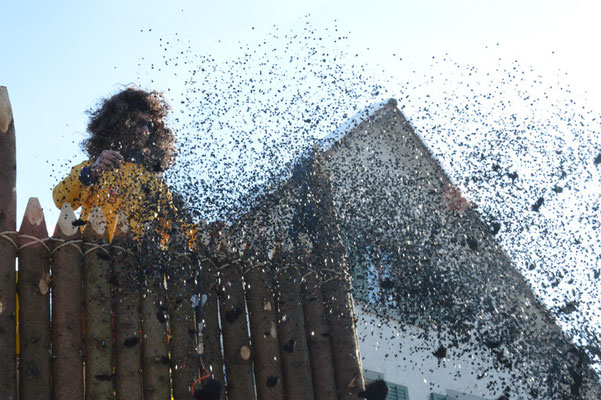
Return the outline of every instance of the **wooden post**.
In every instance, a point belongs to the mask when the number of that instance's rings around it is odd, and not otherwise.
[[[314,400],[311,370],[304,324],[304,318],[300,294],[301,277],[298,269],[291,257],[288,249],[284,250],[278,248],[273,257],[273,265],[277,282],[276,289],[279,323],[279,335],[286,396],[287,400]]]
[[[348,280],[336,275],[330,277],[329,282],[323,284],[324,301],[326,306],[326,314],[328,318],[337,389],[339,400],[356,399],[358,394],[364,387],[357,337],[355,329],[353,308],[350,285]]]
[[[115,340],[114,344],[116,369],[115,374],[115,382],[116,398],[126,400],[143,400],[143,388],[141,358],[140,317],[139,309],[140,303],[140,294],[138,278],[137,262],[134,251],[135,247],[127,218],[123,213],[119,213],[117,224],[111,248],[111,252],[113,256],[114,310]]]
[[[158,239],[153,228],[149,226],[146,230],[147,234],[143,239],[140,255],[140,266],[142,270],[143,294],[141,300],[142,332],[142,359],[144,394],[144,400],[169,400],[171,396],[169,368],[169,353],[167,339],[167,312],[163,282],[164,260],[157,244]]]
[[[301,160],[293,176],[298,185],[299,196],[288,232],[289,237],[293,244],[293,258],[303,277],[301,281],[301,293],[307,342],[311,364],[311,376],[313,383],[313,392],[316,400],[327,400],[336,398],[336,388],[334,366],[330,341],[330,329],[326,316],[321,287],[323,274],[314,269],[313,242],[320,246],[323,235],[319,228],[324,213],[320,209],[321,199],[319,190],[315,186],[315,159],[318,151],[314,151],[312,159]]]
[[[304,275],[304,280],[302,283],[302,299],[305,322],[305,327],[310,360],[315,400],[328,400],[336,398],[336,392],[335,375],[333,363],[332,352],[330,344],[330,332],[325,310],[319,278],[316,272],[312,271],[311,257],[305,257],[306,262],[301,269]]]
[[[223,241],[221,249],[216,258],[216,262],[220,270],[219,278],[220,284],[219,292],[220,310],[222,324],[224,355],[227,383],[227,396],[229,400],[255,400],[255,395],[252,366],[250,342],[249,338],[244,295],[239,262],[232,260],[227,251],[225,241]]]
[[[74,224],[76,217],[69,203],[64,203],[53,235],[55,240],[51,259],[52,277],[52,340],[53,362],[52,368],[53,398],[59,400],[78,400],[83,398],[83,393],[82,322],[81,317],[82,303],[82,273],[81,269],[82,255],[79,227]]]
[[[310,362],[314,396],[316,400],[328,400],[336,398],[336,390],[335,375],[330,340],[330,333],[322,294],[321,285],[323,274],[315,270],[313,243],[321,245],[320,240],[323,234],[319,230],[320,218],[323,214],[320,210],[320,200],[319,193],[312,185],[315,156],[311,159],[302,160],[294,174],[295,181],[299,183],[299,197],[288,232],[293,245],[293,260],[299,268],[302,275],[301,284],[301,297],[303,309],[306,336]]]
[[[201,262],[201,269],[202,273],[201,278],[202,295],[206,299],[202,307],[202,355],[204,365],[214,378],[225,385],[223,370],[223,357],[221,345],[221,330],[219,326],[218,294],[217,277],[217,272],[213,262],[209,256],[208,252],[204,250]]]
[[[196,264],[188,250],[187,241],[180,228],[176,225],[173,230],[168,255],[168,263],[169,267],[167,272],[169,323],[171,336],[170,340],[173,395],[175,400],[191,399],[191,388],[194,382],[198,378],[199,366],[199,357],[196,346],[197,331],[195,321],[195,312],[192,302],[192,297],[198,294],[198,288]]]
[[[16,164],[15,131],[11,106],[6,86],[0,86],[0,334],[2,338],[0,342],[0,398],[10,400],[16,400],[17,396],[16,359],[16,282],[15,261],[17,254],[15,230],[16,230]]]
[[[17,289],[19,296],[19,326],[21,351],[19,392],[22,399],[47,399],[51,397],[51,363],[50,344],[51,340],[50,323],[50,291],[49,248],[47,242],[48,234],[41,206],[37,198],[30,198],[25,213],[19,232],[19,276]]]
[[[106,220],[100,208],[96,207],[91,210],[88,222],[84,228],[83,237],[84,261],[84,312],[85,322],[84,327],[85,379],[85,395],[87,400],[106,399],[113,399],[112,340],[111,299],[111,256],[107,248],[108,238],[108,229]]]
[[[250,328],[254,354],[253,355],[257,394],[258,400],[276,400],[283,399],[283,378],[277,328],[277,315],[270,263],[261,262],[254,257],[249,257],[250,250],[245,250],[245,256],[244,267],[247,268],[244,277],[246,284],[246,299],[249,315]]]
[[[320,222],[316,230],[316,244],[317,266],[326,279],[322,287],[326,312],[328,319],[338,398],[339,400],[356,399],[359,392],[363,390],[364,384],[358,343],[354,320],[354,313],[352,297],[352,290],[348,276],[348,265],[346,259],[346,253],[340,236],[328,172],[326,164],[319,152],[315,150],[313,167],[310,177],[312,194],[315,204],[315,220]]]

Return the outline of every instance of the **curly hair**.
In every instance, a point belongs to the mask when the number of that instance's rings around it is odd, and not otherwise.
[[[161,92],[153,91],[147,91],[137,88],[129,87],[108,98],[101,100],[99,107],[95,110],[89,110],[90,119],[87,127],[90,137],[82,142],[82,146],[91,158],[97,158],[102,151],[108,149],[122,152],[125,158],[137,159],[151,171],[158,172],[163,171],[174,163],[176,155],[176,150],[175,146],[176,138],[173,132],[166,124],[165,118],[170,108]],[[148,128],[150,132],[148,151],[134,155],[135,150],[130,147],[137,134],[135,127],[140,113],[145,113],[149,115],[152,122]]]

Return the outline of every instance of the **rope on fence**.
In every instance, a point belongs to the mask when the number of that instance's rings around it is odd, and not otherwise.
[[[220,267],[217,268],[217,271],[220,271],[232,265],[240,264],[242,261],[241,259],[237,259],[230,262],[231,263],[226,263]]]
[[[350,281],[350,276],[347,271],[338,271],[331,269],[327,269],[323,268],[319,269],[309,267],[307,273],[301,276],[301,282],[305,282],[305,278],[311,274],[314,274],[319,277],[320,275],[325,277],[326,279],[322,284],[327,283],[334,279],[338,278],[346,281]],[[237,259],[218,267],[217,266],[211,257],[206,257],[201,260],[201,263],[206,261],[210,262],[217,272],[235,264],[244,264],[242,259]],[[244,263],[245,264],[251,264],[247,268],[242,268],[241,272],[243,275],[257,268],[261,268],[271,264],[271,260],[266,262],[256,263],[257,264]],[[287,269],[294,269],[301,274],[300,268],[296,265],[289,265],[281,268],[278,268],[276,272],[281,272]]]
[[[31,235],[21,234],[15,231],[5,231],[0,233],[0,237],[6,240],[12,244],[17,252],[24,248],[37,243],[41,244],[51,255],[58,250],[66,246],[72,246],[78,250],[84,257],[94,250],[99,250],[103,252],[108,256],[116,257],[125,252],[134,253],[131,249],[126,248],[109,243],[105,244],[98,244],[82,241],[84,240],[67,240],[55,238],[50,238],[40,239]],[[311,274],[320,275],[324,275],[326,279],[323,284],[327,283],[334,279],[339,278],[347,281],[350,277],[347,271],[338,271],[331,269],[321,269],[309,268],[307,273],[301,276],[301,282],[304,282],[307,276]],[[201,263],[210,262],[216,271],[220,271],[232,265],[237,265],[243,263],[242,259],[237,259],[218,267],[214,262],[212,257],[205,257],[200,260]],[[261,268],[272,263],[269,261],[249,265],[250,266],[241,270],[241,274],[245,274],[256,268]],[[13,238],[15,236],[31,240],[20,247]],[[300,269],[295,265],[290,265],[278,269],[279,272],[292,268],[301,273]],[[190,253],[177,253],[175,257],[182,257],[191,260]],[[59,242],[59,245],[51,249],[46,242],[51,241]],[[116,249],[120,251],[112,256],[108,248]],[[81,248],[78,244],[90,247],[84,252]]]
[[[327,277],[329,273],[330,275],[322,284],[322,285],[327,283],[334,279],[339,278],[345,281],[349,281],[349,275],[346,271],[342,271],[342,272],[331,269],[321,269],[321,271],[326,272],[325,276]]]
[[[205,257],[199,260],[200,263],[203,263],[207,261],[211,262],[213,265],[214,267],[215,265],[211,258],[209,257]]]
[[[53,247],[53,248],[50,253],[52,255],[57,251],[62,248],[67,246],[71,246],[78,250],[82,256],[83,254],[81,247],[77,245],[82,243],[84,242],[80,239],[72,240],[67,240],[56,238],[48,238],[52,241],[62,243],[57,246]]]
[[[106,249],[112,245],[109,243],[103,244],[99,244],[87,242],[83,242],[84,247],[85,246],[90,246],[90,248],[83,253],[84,257],[94,250],[99,250],[103,252],[109,257],[111,257],[110,251]]]
[[[18,232],[14,231],[7,231],[3,232],[0,232],[0,237],[1,237],[8,241],[15,247],[16,251],[20,250],[19,249],[19,247],[15,241],[11,236],[12,235],[18,235]]]
[[[113,258],[113,259],[119,256],[124,253],[129,253],[133,255],[135,255],[135,254],[130,248],[126,248],[121,246],[115,245],[114,244],[109,246],[113,249],[120,251],[112,256]]]
[[[188,260],[190,263],[192,260],[191,253],[187,252],[182,252],[184,253],[175,253],[175,258],[184,258]]]
[[[314,275],[318,276],[317,272],[314,269],[310,268],[309,268],[307,273],[301,276],[301,278],[300,282],[303,283],[305,282],[306,278],[312,274],[316,274]]]
[[[47,238],[41,239],[34,236],[29,235],[25,234],[18,234],[19,238],[23,238],[30,239],[30,241],[26,243],[19,247],[19,251],[31,245],[38,243],[41,244],[50,254],[51,250],[50,247],[45,243],[51,239]]]
[[[345,281],[350,280],[350,275],[345,271],[339,271],[331,269],[324,269],[326,268],[318,269],[310,267],[306,268],[309,271],[303,275],[300,269],[297,265],[290,265],[280,268],[278,268],[276,272],[280,272],[284,271],[288,269],[295,269],[301,276],[301,283],[305,281],[306,277],[314,273],[318,277],[321,275],[328,279],[321,283],[323,284],[327,283],[334,279],[339,278]],[[249,270],[253,268],[258,267],[253,265]]]
[[[246,274],[255,269],[260,268],[261,268],[270,264],[272,263],[269,261],[265,262],[250,265],[250,266],[242,270],[242,274]]]
[[[284,267],[278,268],[276,268],[276,273],[277,273],[283,272],[289,269],[293,269],[297,271],[299,274],[300,276],[301,272],[297,265],[289,265]]]
[[[34,236],[29,235],[25,234],[21,234],[15,231],[7,231],[3,232],[0,232],[0,236],[11,243],[18,252],[22,249],[37,243],[41,244],[49,253],[51,255],[55,253],[58,250],[66,246],[72,246],[78,250],[83,255],[81,248],[76,245],[84,242],[81,240],[66,240],[52,237],[41,239]],[[25,238],[30,241],[20,246],[17,243],[11,236],[15,236],[19,238]],[[49,245],[45,243],[50,241],[59,242],[61,244],[51,249]]]

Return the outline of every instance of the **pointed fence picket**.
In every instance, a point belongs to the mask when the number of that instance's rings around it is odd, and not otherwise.
[[[18,248],[16,241],[16,164],[15,131],[10,101],[6,87],[0,85],[0,332],[2,339],[0,346],[0,397],[9,400],[16,400],[17,394],[16,357],[15,353],[16,341],[16,277],[15,266]]]
[[[305,333],[302,303],[300,298],[301,276],[297,266],[290,260],[282,256],[282,249],[277,248],[273,257],[274,272],[277,282],[276,296],[278,307],[278,323],[284,383],[285,389],[289,399],[294,400],[314,400],[313,391],[304,390],[308,387],[313,387],[311,375],[310,361]]]
[[[187,240],[177,224],[172,234],[170,251],[166,252],[169,266],[165,274],[168,291],[168,311],[170,331],[170,337],[169,342],[173,392],[174,398],[185,398],[189,397],[193,383],[198,378],[199,368],[197,349],[198,336],[195,310],[192,299],[199,294],[198,279],[198,270],[195,258],[187,250]]]
[[[251,336],[253,343],[253,358],[257,397],[262,400],[278,400],[283,398],[283,385],[281,360],[277,356],[279,352],[279,344],[277,328],[278,320],[276,305],[273,291],[274,287],[271,275],[271,264],[264,261],[260,264],[246,259],[241,263],[244,273],[246,302],[248,311]]]
[[[40,204],[37,199],[33,198],[29,200],[19,232],[17,240],[19,247],[19,271],[17,289],[19,297],[20,366],[20,372],[19,393],[22,398],[31,399],[47,399],[51,397],[51,364],[50,296],[50,268],[49,264],[50,250],[46,225]]]
[[[51,258],[52,272],[52,341],[53,363],[52,373],[53,389],[53,399],[83,399],[83,367],[82,308],[83,301],[82,274],[82,252],[80,228],[76,225],[76,217],[70,205],[66,202],[62,208],[53,236],[53,246]]]
[[[218,257],[220,288],[219,292],[220,318],[222,330],[224,360],[226,373],[228,400],[251,400],[255,399],[250,339],[245,309],[245,302],[243,284],[240,263],[232,260],[225,250],[221,250]]]
[[[129,230],[129,226],[126,216],[120,212],[118,216],[117,224],[111,248],[111,253],[113,261],[112,267],[113,289],[113,307],[115,383],[115,391],[120,399],[143,400],[143,387],[141,357],[140,318],[139,310],[141,293],[140,288],[135,254],[132,250],[134,246]]]
[[[224,377],[224,369],[223,356],[221,348],[221,333],[219,313],[217,268],[215,263],[210,256],[210,252],[206,250],[201,253],[201,286],[202,292],[201,303],[205,299],[199,317],[202,328],[201,344],[204,366],[211,375],[220,382],[225,382]]]

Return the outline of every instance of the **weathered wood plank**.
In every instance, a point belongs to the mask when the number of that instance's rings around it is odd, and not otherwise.
[[[79,226],[74,225],[76,217],[69,203],[64,203],[53,236],[55,240],[51,259],[52,277],[52,340],[53,360],[52,365],[53,397],[58,400],[79,400],[83,398],[83,374],[82,309],[83,302],[82,281],[82,255],[81,244],[76,242],[81,238]]]
[[[114,345],[115,359],[115,389],[117,399],[130,400],[143,400],[143,390],[141,355],[140,322],[140,287],[138,277],[138,265],[134,251],[135,247],[127,219],[123,213],[119,213],[111,248],[111,253],[113,257],[113,277],[115,341]]]
[[[197,331],[195,320],[195,310],[192,304],[192,299],[198,292],[198,287],[196,263],[188,250],[187,241],[180,228],[175,224],[172,234],[168,255],[168,261],[169,267],[167,272],[169,324],[171,336],[170,341],[173,396],[175,400],[190,399],[191,388],[199,373],[199,358],[196,345]]]
[[[21,398],[28,399],[47,399],[51,397],[51,361],[50,298],[50,270],[48,242],[39,241],[48,238],[48,234],[41,206],[37,198],[30,198],[25,213],[19,232],[19,276],[17,288],[19,296],[19,325],[21,352],[19,389]]]
[[[247,270],[244,276],[246,284],[246,300],[248,309],[252,343],[254,352],[253,356],[257,395],[259,400],[278,400],[283,398],[283,377],[277,326],[278,318],[275,299],[271,269],[269,264],[248,260],[243,264]]]
[[[142,357],[144,396],[144,400],[169,400],[171,396],[169,366],[170,368],[169,352],[167,340],[167,309],[164,285],[164,277],[165,261],[159,249],[153,228],[148,228],[149,234],[143,238],[140,254],[140,260],[142,288],[141,306],[142,328]]]
[[[4,235],[0,240],[0,338],[0,372],[0,398],[10,400],[16,400],[17,392],[16,361],[16,278],[15,263],[17,252],[14,243],[16,239],[15,235],[5,232],[14,232],[16,228],[16,162],[15,131],[11,105],[6,87],[0,85],[0,234]]]
[[[227,395],[229,400],[255,400],[255,395],[250,344],[242,279],[238,263],[231,261],[231,256],[222,249],[216,258],[220,273],[219,277],[220,285],[219,290],[220,312],[221,316],[225,364],[227,381]]]
[[[100,208],[97,207],[91,210],[89,219],[83,230],[84,268],[84,315],[85,319],[84,328],[85,378],[85,396],[87,400],[113,399],[114,379],[112,365],[112,352],[113,348],[111,306],[111,256],[106,247],[98,247],[108,243],[108,229],[106,220]]]
[[[289,253],[277,249],[273,258],[273,266],[277,282],[276,289],[278,313],[278,325],[286,398],[290,400],[314,400],[311,374],[311,369],[305,331],[302,304],[300,297],[301,276],[298,269],[292,260]]]

